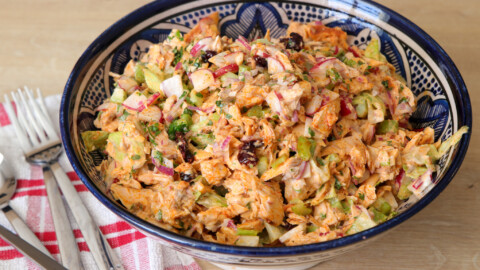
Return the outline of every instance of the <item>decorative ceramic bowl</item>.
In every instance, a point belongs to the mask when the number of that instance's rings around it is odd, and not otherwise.
[[[108,72],[122,73],[125,66],[130,59],[138,60],[149,46],[165,39],[172,28],[187,32],[203,17],[213,12],[219,11],[221,34],[234,38],[240,35],[250,38],[263,36],[267,29],[271,29],[271,36],[276,38],[284,35],[290,21],[308,22],[320,20],[329,27],[339,26],[348,33],[348,42],[363,49],[372,38],[381,40],[381,50],[388,60],[405,79],[417,98],[418,108],[411,118],[411,122],[418,128],[429,126],[435,129],[436,139],[445,139],[463,125],[472,126],[471,105],[466,87],[456,67],[446,53],[434,40],[418,27],[400,15],[380,5],[369,1],[353,0],[308,0],[257,2],[202,0],[189,3],[183,0],[173,1],[165,0],[149,4],[127,15],[105,31],[88,47],[75,66],[67,82],[63,96],[60,113],[61,132],[67,154],[75,170],[85,185],[105,206],[139,230],[176,250],[213,262],[256,267],[261,265],[267,267],[281,266],[285,269],[304,268],[354,249],[369,242],[376,236],[394,227],[412,216],[432,201],[450,182],[461,165],[469,143],[470,133],[464,136],[460,143],[440,160],[434,187],[421,199],[404,203],[398,216],[382,224],[362,232],[331,241],[300,246],[263,248],[231,246],[206,242],[182,236],[162,229],[135,216],[107,195],[101,178],[94,167],[101,162],[101,155],[87,153],[79,135],[82,131],[94,129],[95,108],[111,95],[114,83]]]

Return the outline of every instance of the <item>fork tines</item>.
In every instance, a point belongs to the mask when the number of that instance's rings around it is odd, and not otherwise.
[[[25,86],[24,90],[18,89],[18,91],[10,93],[17,109],[17,115],[15,112],[8,96],[9,95],[5,95],[5,109],[9,117],[17,135],[24,152],[27,152],[34,148],[47,144],[53,140],[57,140],[59,139],[54,129],[45,105],[43,102],[43,98],[39,89],[37,89],[38,101],[34,98],[33,91]]]

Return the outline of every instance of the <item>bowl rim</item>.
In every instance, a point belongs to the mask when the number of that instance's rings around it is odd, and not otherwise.
[[[288,256],[318,252],[346,246],[371,238],[396,226],[413,216],[436,198],[451,181],[459,169],[465,157],[471,136],[472,126],[472,110],[468,91],[459,71],[451,59],[436,41],[420,28],[412,22],[396,12],[378,3],[368,0],[358,0],[357,7],[365,6],[379,9],[390,17],[387,23],[406,33],[439,63],[439,67],[454,91],[452,93],[459,112],[464,112],[458,114],[458,124],[469,126],[469,131],[462,139],[448,169],[441,180],[422,198],[404,212],[385,222],[367,230],[348,236],[323,242],[305,245],[282,247],[244,247],[214,243],[183,236],[161,228],[135,216],[106,197],[89,178],[83,169],[75,153],[70,134],[69,115],[69,110],[72,100],[72,93],[77,82],[83,80],[84,72],[101,51],[124,32],[145,19],[174,6],[182,5],[189,2],[188,0],[179,0],[173,3],[167,0],[163,0],[144,5],[123,17],[108,28],[90,44],[78,60],[69,76],[65,86],[60,108],[60,125],[61,135],[67,156],[74,170],[85,185],[98,200],[111,211],[135,227],[150,234],[185,247],[216,253],[257,257]],[[288,3],[301,3],[301,1],[284,1]],[[235,1],[236,3],[249,1]],[[343,3],[345,0],[336,0]]]

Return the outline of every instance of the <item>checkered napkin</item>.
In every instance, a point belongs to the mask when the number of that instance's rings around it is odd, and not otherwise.
[[[191,257],[162,246],[154,240],[147,237],[120,219],[100,203],[87,189],[79,179],[68,162],[67,157],[63,154],[59,162],[66,172],[78,192],[93,218],[110,244],[121,258],[125,269],[166,269],[170,270],[191,269],[201,270],[199,266]],[[25,160],[16,139],[15,133],[2,104],[0,102],[0,151],[15,171],[17,179],[17,189],[11,201],[10,205],[26,223],[56,259],[60,260],[60,255],[52,218],[44,184],[42,168],[35,166],[30,166]],[[39,269],[37,265],[26,258],[12,246],[0,238],[0,269]],[[81,255],[84,269],[97,269],[93,257],[90,253],[87,245],[72,215],[67,207],[68,214]],[[58,110],[60,102],[60,95],[47,97],[45,101],[52,119],[58,119]],[[0,213],[0,224],[14,231],[4,215]]]

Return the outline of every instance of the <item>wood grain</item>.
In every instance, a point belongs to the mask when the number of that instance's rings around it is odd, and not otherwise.
[[[67,78],[80,55],[95,38],[109,26],[131,11],[148,2],[144,0],[138,1],[116,0],[101,1],[47,0],[42,1],[24,0],[10,1],[0,0],[0,95],[24,85],[39,87],[47,94],[57,94],[62,92]],[[478,122],[474,121],[474,133],[466,159],[453,181],[438,198],[418,214],[378,241],[364,248],[320,265],[312,269],[417,269],[480,269],[480,234],[478,230],[480,223],[480,184],[478,180],[480,176],[480,138],[478,134]],[[474,119],[480,119],[480,83],[477,66],[480,61],[480,0],[460,0],[452,1],[422,0],[408,1],[386,0],[381,3],[410,19],[433,37],[449,54],[461,72],[469,90],[474,112]],[[201,261],[202,269],[219,269],[206,262]]]

